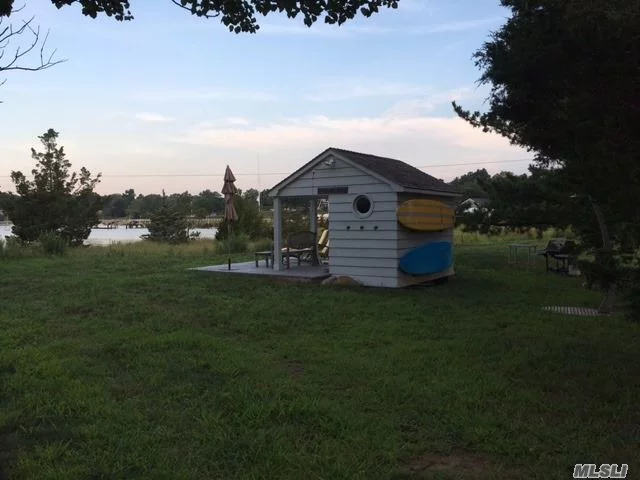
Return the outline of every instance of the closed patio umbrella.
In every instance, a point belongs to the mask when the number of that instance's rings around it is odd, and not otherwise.
[[[224,220],[227,225],[227,240],[229,253],[228,264],[229,271],[231,266],[230,249],[230,237],[232,229],[232,224],[238,220],[238,215],[234,205],[234,197],[237,193],[237,189],[234,182],[236,180],[229,166],[227,164],[224,177],[224,184],[221,192],[224,196],[225,200],[225,207]]]

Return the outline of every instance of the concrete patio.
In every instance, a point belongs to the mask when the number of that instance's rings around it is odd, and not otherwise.
[[[270,267],[266,267],[263,262],[257,268],[255,262],[231,263],[231,269],[228,268],[228,264],[200,267],[194,268],[194,270],[226,274],[251,275],[269,277],[285,280],[308,283],[318,283],[330,276],[328,265],[321,265],[317,266],[305,265],[297,266],[292,263],[291,268],[284,268],[280,270],[275,270]]]

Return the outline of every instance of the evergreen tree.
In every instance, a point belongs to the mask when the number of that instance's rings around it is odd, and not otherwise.
[[[194,235],[190,235],[187,221],[186,214],[180,206],[174,202],[170,202],[163,191],[160,207],[150,216],[150,223],[148,227],[149,233],[145,238],[152,241],[172,243],[187,243]]]
[[[99,223],[97,212],[101,207],[100,197],[93,191],[101,175],[93,178],[86,168],[82,167],[79,174],[70,172],[71,164],[66,157],[63,147],[57,145],[58,132],[50,128],[45,134],[39,137],[44,149],[41,153],[32,148],[32,158],[37,162],[36,167],[32,170],[33,180],[28,180],[21,171],[12,171],[11,176],[17,192],[8,203],[7,212],[13,223],[13,233],[23,242],[36,241],[43,233],[56,233],[72,246],[81,245],[91,232],[91,227]]]

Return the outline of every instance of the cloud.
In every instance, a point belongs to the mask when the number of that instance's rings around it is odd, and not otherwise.
[[[279,171],[292,171],[321,151],[332,146],[397,158],[417,166],[445,164],[474,163],[473,168],[481,168],[482,163],[518,159],[527,159],[531,156],[521,149],[511,146],[507,140],[497,135],[483,133],[456,117],[398,116],[384,115],[377,117],[332,118],[325,116],[313,116],[295,119],[282,120],[248,128],[224,127],[210,128],[194,127],[169,140],[180,144],[234,152],[241,157],[258,152],[263,159],[273,159],[272,167]],[[447,175],[447,170],[438,170],[437,175]]]
[[[175,120],[171,117],[165,116],[160,114],[144,112],[134,114],[134,118],[143,122],[150,123],[169,123]]]
[[[409,112],[416,113],[428,113],[440,105],[449,103],[453,100],[457,101],[474,97],[478,95],[471,87],[460,87],[455,89],[440,91],[431,86],[396,82],[375,81],[370,78],[343,80],[339,83],[321,86],[314,92],[302,95],[305,100],[324,103],[334,101],[341,101],[360,98],[405,98],[393,106],[391,114],[400,114],[405,115]]]
[[[427,95],[420,96],[406,100],[402,100],[393,105],[385,114],[392,117],[411,117],[423,115],[433,112],[438,107],[442,105],[449,104],[453,101],[469,100],[478,98],[480,95],[479,91],[471,89],[470,87],[462,87],[446,91],[434,92]]]
[[[231,125],[249,125],[251,122],[247,119],[240,117],[231,117],[226,120],[227,123]]]

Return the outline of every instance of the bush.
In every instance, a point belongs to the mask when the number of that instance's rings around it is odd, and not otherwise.
[[[242,233],[240,234],[232,234],[230,238],[221,240],[216,240],[214,249],[217,254],[240,253],[244,253],[248,251],[249,243],[250,239],[247,234]]]
[[[7,236],[4,240],[0,238],[0,259],[21,258],[34,256],[40,252],[35,252],[34,249],[29,246],[24,244],[15,236]]]
[[[273,239],[265,239],[261,240],[255,241],[251,244],[251,250],[254,251],[268,251],[273,250]]]
[[[269,235],[270,227],[264,219],[258,207],[257,203],[239,196],[234,199],[234,203],[238,216],[238,221],[234,222],[231,228],[231,235],[243,234],[247,235],[250,239],[259,239]],[[227,222],[223,221],[217,226],[218,230],[215,235],[216,240],[225,240],[228,235],[229,226]]]
[[[68,246],[68,242],[59,234],[55,232],[46,232],[39,235],[38,242],[45,254],[50,255],[64,255]]]

